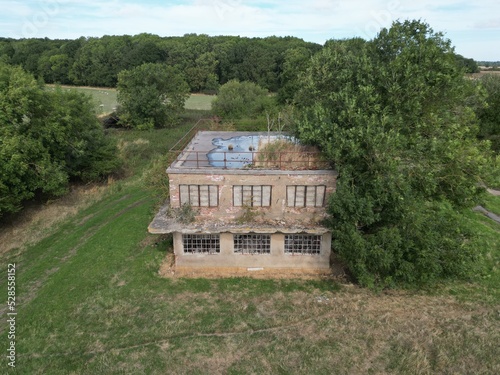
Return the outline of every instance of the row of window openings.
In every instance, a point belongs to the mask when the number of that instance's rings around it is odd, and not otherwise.
[[[234,254],[270,254],[271,242],[271,235],[267,234],[234,234],[233,238]],[[184,253],[199,254],[220,254],[220,234],[185,234],[182,236]],[[321,251],[321,235],[296,234],[285,235],[284,246],[285,254],[306,254],[319,255]]]
[[[287,206],[292,207],[324,207],[326,186],[322,185],[317,186],[301,185],[289,185],[286,190],[286,198]],[[271,207],[272,186],[268,185],[235,185],[233,188],[233,206],[238,207],[244,206],[259,207]],[[187,203],[194,207],[217,207],[219,203],[218,185],[179,185],[181,205]]]

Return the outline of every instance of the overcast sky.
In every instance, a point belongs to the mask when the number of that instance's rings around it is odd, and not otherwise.
[[[0,36],[19,38],[44,37],[55,38],[72,38],[108,35],[133,35],[145,32],[165,36],[174,36],[192,33],[215,35],[236,35],[253,37],[278,36],[293,36],[322,44],[329,39],[338,39],[358,36],[368,40],[374,37],[382,27],[388,27],[393,20],[420,19],[428,23],[436,31],[443,31],[455,47],[457,53],[479,60],[500,61],[500,0],[465,1],[457,0],[291,0],[286,1],[270,0],[194,0],[190,1],[138,0],[26,0],[20,1],[0,0]]]

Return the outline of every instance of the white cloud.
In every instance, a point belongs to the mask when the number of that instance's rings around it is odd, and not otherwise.
[[[79,0],[46,0],[42,1],[3,1],[9,12],[1,16],[0,35],[5,36],[28,37],[75,38],[81,36],[100,36],[106,34],[135,34],[146,32],[164,36],[191,33],[205,33],[211,35],[232,35],[251,36],[290,35],[321,43],[330,38],[343,38],[359,36],[370,40],[383,27],[387,27],[397,19],[421,19],[431,25],[435,30],[460,36],[452,43],[464,47],[464,54],[474,56],[467,51],[477,53],[477,49],[472,49],[473,43],[465,39],[466,32],[481,29],[499,30],[500,20],[496,15],[500,13],[500,3],[496,0],[484,0],[478,4],[459,0],[339,0],[312,0],[308,2],[296,0],[283,1],[235,0],[151,1],[118,0],[104,1],[90,0],[83,2]],[[492,54],[500,51],[497,38],[488,35],[489,39],[478,41],[478,45],[484,46],[491,42],[488,53]]]

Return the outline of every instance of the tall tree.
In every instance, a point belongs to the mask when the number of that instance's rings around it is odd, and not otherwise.
[[[200,92],[204,91],[215,92],[218,87],[218,78],[216,74],[216,68],[218,63],[213,52],[208,52],[200,55],[196,60],[194,66],[187,68],[186,73],[188,83],[192,92]]]
[[[284,61],[282,65],[282,70],[279,77],[280,81],[280,88],[277,94],[279,102],[283,104],[288,103],[293,103],[296,93],[300,90],[301,84],[299,76],[305,71],[311,57],[311,51],[304,47],[299,47],[285,51],[284,56]]]
[[[116,146],[106,137],[102,128],[93,111],[93,105],[90,98],[76,92],[56,91],[45,91],[37,82],[33,76],[25,72],[21,68],[0,64],[0,216],[7,212],[16,212],[20,207],[22,202],[33,197],[38,192],[56,196],[65,193],[69,180],[76,179],[87,181],[100,178],[113,171],[118,165]]]
[[[303,141],[319,145],[339,172],[337,189],[330,202],[331,225],[333,230],[335,251],[344,259],[353,275],[364,285],[389,285],[394,282],[425,283],[439,278],[466,274],[475,255],[470,242],[471,231],[462,225],[455,210],[472,204],[481,191],[482,177],[487,175],[487,156],[476,141],[477,126],[470,98],[478,96],[475,88],[459,68],[450,41],[424,23],[416,21],[394,22],[390,29],[383,29],[375,39],[369,42],[357,40],[333,41],[314,57],[308,69],[300,96],[304,115],[299,125],[299,136]]]
[[[479,138],[491,141],[492,149],[498,154],[500,154],[500,76],[493,74],[486,74],[479,81],[480,85],[485,89],[487,96],[486,101],[488,105],[477,110],[480,124]]]
[[[184,109],[184,104],[189,95],[189,88],[182,74],[175,68],[162,64],[147,63],[133,69],[122,71],[118,77],[118,100],[121,107],[121,121],[123,125],[141,129],[150,129],[154,127],[169,127],[175,124]]]

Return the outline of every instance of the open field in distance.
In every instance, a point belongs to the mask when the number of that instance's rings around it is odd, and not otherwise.
[[[65,90],[74,90],[82,92],[92,96],[96,105],[96,112],[98,115],[107,114],[113,112],[118,105],[117,98],[117,90],[114,88],[82,87],[78,86],[68,86],[62,85],[61,88]],[[211,95],[197,94],[191,94],[185,104],[185,108],[189,110],[211,110],[211,104],[215,96]],[[53,87],[55,85],[48,85],[49,87]]]

